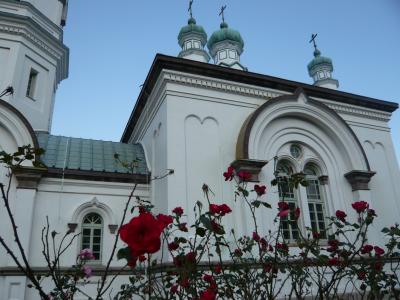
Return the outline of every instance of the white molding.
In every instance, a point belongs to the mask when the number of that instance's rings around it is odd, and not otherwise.
[[[322,102],[330,108],[336,111],[337,113],[342,114],[356,116],[364,118],[387,122],[390,121],[391,113],[379,111],[377,110],[366,108],[354,105],[335,102],[319,98],[311,97],[309,98]]]
[[[68,77],[68,69],[69,51],[62,41],[53,36],[46,31],[43,31],[35,22],[28,19],[23,19],[20,15],[15,15],[15,17],[9,16],[10,17],[0,19],[0,33],[10,34],[10,36],[0,37],[0,39],[4,39],[19,43],[22,43],[29,47],[24,41],[17,37],[23,38],[57,61],[57,66],[56,79],[58,83]]]
[[[221,91],[238,95],[243,95],[251,97],[261,98],[265,99],[269,99],[273,98],[290,93],[279,91],[274,90],[266,88],[261,88],[256,86],[239,83],[235,83],[235,82],[196,75],[169,70],[163,70],[164,79],[169,82],[179,83],[185,85]]]

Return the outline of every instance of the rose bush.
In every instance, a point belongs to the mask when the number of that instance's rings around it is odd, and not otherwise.
[[[361,298],[377,299],[387,295],[398,296],[397,290],[400,286],[397,268],[392,266],[391,270],[385,270],[385,260],[400,257],[400,231],[397,225],[383,231],[390,239],[387,252],[379,246],[367,244],[367,232],[377,215],[366,201],[358,201],[351,204],[358,217],[355,223],[351,223],[345,211],[337,210],[334,216],[327,218],[328,225],[323,235],[308,228],[304,230],[298,224],[301,214],[300,207],[292,206],[283,198],[277,204],[278,212],[275,219],[276,228],[269,230],[266,236],[261,235],[256,216],[256,209],[271,208],[269,203],[261,199],[266,193],[266,186],[254,185],[252,190],[247,185],[252,176],[245,171],[237,172],[230,166],[223,174],[226,181],[236,181],[235,199],[246,204],[252,217],[254,229],[249,236],[237,237],[233,230],[227,231],[224,224],[224,217],[233,211],[228,205],[211,203],[208,186],[203,186],[207,205],[197,202],[195,208],[196,219],[192,225],[187,224],[183,209],[179,207],[172,210],[172,215],[164,217],[170,226],[163,231],[158,230],[155,235],[158,244],[160,235],[164,241],[166,250],[174,265],[162,264],[156,259],[147,261],[147,277],[135,276],[131,278],[132,284],[123,286],[116,299],[125,299],[134,295],[147,295],[155,299],[275,299],[285,294],[289,299],[293,298],[302,299],[307,296],[317,299],[332,299],[349,291]],[[297,229],[296,247],[291,247],[283,237],[282,222],[288,222]],[[291,176],[274,180],[272,186],[284,181],[295,188],[306,183],[302,174],[295,174]],[[134,234],[135,243],[146,244]],[[121,232],[121,238],[125,241],[129,240],[125,233]],[[160,218],[152,216],[147,219],[152,222]],[[131,239],[129,247],[137,247]],[[131,227],[137,224],[130,221]]]

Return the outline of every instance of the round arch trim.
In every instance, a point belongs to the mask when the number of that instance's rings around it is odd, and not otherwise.
[[[370,165],[368,159],[364,150],[359,140],[354,132],[341,116],[332,109],[320,102],[312,99],[309,99],[302,88],[297,88],[294,94],[290,95],[285,95],[274,98],[268,101],[259,107],[247,118],[243,124],[239,134],[236,146],[236,159],[250,159],[249,154],[250,135],[254,125],[259,116],[266,110],[270,107],[280,102],[285,101],[296,101],[302,93],[307,100],[307,103],[317,107],[322,110],[335,117],[337,121],[341,123],[348,131],[353,138],[355,142],[358,146],[363,156],[364,161],[368,171],[370,171]]]
[[[33,143],[33,147],[37,149],[39,148],[39,143],[36,135],[30,123],[20,111],[6,101],[0,99],[0,108],[4,108],[12,113],[22,122],[29,133],[30,136]]]

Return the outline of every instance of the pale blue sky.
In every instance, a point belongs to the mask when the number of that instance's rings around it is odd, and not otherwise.
[[[400,0],[305,0],[301,1],[295,0],[194,0],[193,12],[198,24],[202,25],[210,36],[219,26],[218,11],[222,4],[227,4],[226,20],[230,27],[239,30],[245,42],[245,48],[241,61],[250,71],[307,83],[313,83],[307,72],[306,65],[312,58],[313,46],[308,43],[311,33],[318,33],[317,43],[322,54],[332,58],[335,70],[333,75],[340,81],[340,90],[388,101],[400,103]],[[187,8],[188,0],[151,1],[121,0],[111,1],[85,0],[70,0],[68,18],[64,36],[65,43],[70,49],[70,76],[60,84],[57,95],[52,130],[52,134],[107,140],[119,141],[143,83],[156,53],[176,56],[180,51],[177,41],[178,32],[188,19]],[[400,109],[394,113],[390,124],[398,159],[400,155]]]

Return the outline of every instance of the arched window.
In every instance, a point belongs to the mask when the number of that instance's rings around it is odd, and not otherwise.
[[[325,239],[327,238],[326,229],[326,222],[325,224],[326,214],[325,203],[322,194],[320,183],[318,177],[317,167],[312,164],[307,164],[304,169],[304,173],[306,174],[306,179],[308,184],[306,190],[308,204],[310,216],[311,227],[314,232],[320,232],[321,238]]]
[[[103,226],[103,219],[99,214],[95,213],[89,213],[83,218],[82,227],[82,236],[81,249],[91,249],[96,261],[101,259],[102,246]]]
[[[277,170],[278,187],[279,195],[279,201],[284,201],[288,203],[292,213],[298,205],[297,192],[289,183],[288,178],[289,175],[293,174],[293,169],[288,161],[283,160],[278,162],[276,170]],[[296,221],[290,221],[288,217],[286,217],[281,219],[281,225],[283,238],[288,242],[294,242],[299,236],[299,232],[297,226]],[[294,220],[293,216],[289,216],[291,220]]]

